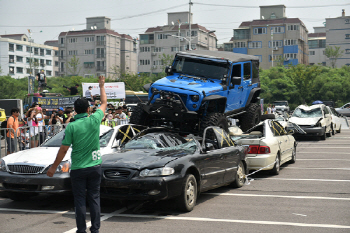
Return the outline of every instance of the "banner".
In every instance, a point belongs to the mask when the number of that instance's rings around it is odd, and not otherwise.
[[[113,83],[105,83],[105,89],[107,97],[107,99],[125,99],[125,86],[124,82],[117,82]],[[100,95],[100,91],[99,84],[97,83],[82,83],[83,95],[84,98],[85,96],[85,94],[88,89],[89,86],[92,86],[92,90],[91,91],[93,96],[98,95]]]
[[[33,76],[29,76],[28,79],[28,93],[30,94],[35,92],[34,88],[35,84],[35,77]]]
[[[39,97],[37,98],[37,102],[42,105],[40,106],[43,108],[52,109],[56,109],[60,107],[66,108],[67,107],[74,107],[74,103],[79,97],[80,96],[76,96],[74,97]]]

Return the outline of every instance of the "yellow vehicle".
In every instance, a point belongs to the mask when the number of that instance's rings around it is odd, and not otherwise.
[[[147,102],[148,100],[148,93],[140,92],[136,92],[128,90],[125,91],[126,99],[125,97],[125,102],[127,105],[130,104],[136,104],[140,102]]]
[[[2,122],[6,120],[6,116],[5,109],[0,108],[0,122]]]

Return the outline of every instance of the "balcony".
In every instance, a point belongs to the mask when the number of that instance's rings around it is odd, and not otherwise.
[[[105,58],[105,54],[97,54],[97,58]]]
[[[59,60],[64,60],[64,56],[59,56]]]
[[[98,46],[102,46],[100,45],[105,46],[106,45],[106,41],[96,41],[96,45]]]
[[[99,71],[106,71],[106,67],[104,66],[97,66],[96,70]]]

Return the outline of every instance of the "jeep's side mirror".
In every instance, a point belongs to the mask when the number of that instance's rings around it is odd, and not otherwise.
[[[215,149],[213,144],[211,143],[206,143],[205,146],[205,150],[207,151],[214,150]]]
[[[241,77],[232,77],[231,80],[231,84],[234,85],[240,85],[241,83]]]
[[[148,94],[151,84],[153,83],[149,83],[147,85],[146,83],[143,87],[144,89]]]
[[[166,66],[165,71],[165,72],[167,75],[172,74],[172,66]]]

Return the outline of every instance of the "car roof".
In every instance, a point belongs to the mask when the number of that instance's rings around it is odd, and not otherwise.
[[[321,107],[326,105],[322,104],[316,104],[314,105],[309,106],[307,105],[300,105],[296,108],[300,108],[304,110],[310,110],[318,108],[323,108]]]
[[[218,51],[200,50],[194,50],[190,51],[177,53],[177,55],[199,57],[204,57],[218,59],[225,59],[234,62],[253,61],[259,61],[259,58],[255,56],[251,55],[240,54],[238,53],[223,51]]]

